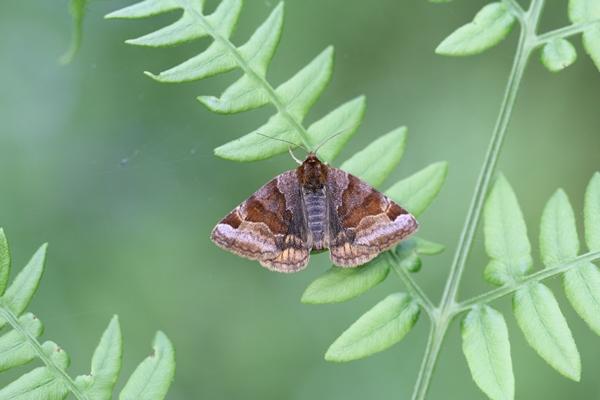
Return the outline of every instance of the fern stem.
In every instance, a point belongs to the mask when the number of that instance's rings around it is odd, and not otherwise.
[[[425,399],[429,387],[429,383],[433,374],[443,340],[445,336],[445,332],[448,327],[449,323],[437,320],[433,322],[430,328],[428,340],[420,369],[417,378],[414,391],[412,397],[413,400],[418,399]]]
[[[600,23],[600,19],[588,22],[574,24],[561,28],[554,30],[548,32],[538,36],[535,47],[541,46],[553,40],[566,38],[577,34],[582,33],[586,30]]]
[[[197,19],[199,23],[209,34],[216,41],[224,45],[230,52],[243,72],[264,88],[269,98],[271,103],[275,106],[277,110],[296,131],[299,135],[303,143],[308,149],[312,149],[312,143],[308,132],[296,118],[289,113],[284,102],[277,93],[268,81],[254,70],[248,62],[244,58],[236,46],[230,40],[219,33],[206,18],[204,15],[194,8],[189,6],[188,2],[184,0],[178,0],[181,7],[192,13]]]
[[[514,15],[520,20],[522,20],[525,14],[525,11],[517,1],[518,0],[504,0],[504,2],[511,10]]]
[[[89,397],[79,389],[73,379],[69,376],[67,372],[57,365],[45,352],[41,343],[22,326],[19,321],[17,316],[0,300],[0,317],[7,321],[15,331],[19,332],[29,343],[36,353],[39,359],[53,372],[55,376],[61,379],[69,391],[79,400],[89,400]]]
[[[455,301],[459,286],[480,219],[486,194],[487,194],[506,132],[518,90],[530,52],[527,43],[527,34],[522,30],[520,37],[517,51],[498,119],[492,137],[474,193],[455,255],[448,280],[446,285],[440,306],[442,310],[449,310]]]
[[[530,7],[526,14],[527,19],[525,22],[524,28],[528,28],[527,29],[529,36],[535,36],[535,32],[537,28],[545,2],[545,0],[532,0]]]
[[[516,100],[521,81],[530,55],[535,43],[537,26],[545,0],[533,0],[529,9],[520,21],[521,25],[521,30],[516,52],[498,117],[492,135],[490,142],[472,198],[439,307],[436,311],[439,319],[433,322],[434,337],[428,344],[414,390],[412,400],[425,400],[432,376],[447,329],[455,314],[458,291],[467,260],[471,250],[474,237],[481,218],[485,197],[488,192]]]
[[[396,254],[389,250],[386,254],[392,267],[411,295],[414,298],[419,302],[421,306],[427,313],[432,320],[436,311],[436,307],[419,285],[414,280],[409,271],[399,265],[399,260]]]
[[[525,277],[514,284],[503,286],[463,301],[456,305],[455,309],[451,315],[455,315],[466,311],[479,304],[486,304],[513,293],[522,287],[532,282],[537,282],[554,277],[576,268],[588,262],[596,261],[600,259],[600,251],[586,253],[586,254],[577,257],[570,261],[560,265],[543,269],[536,272]]]

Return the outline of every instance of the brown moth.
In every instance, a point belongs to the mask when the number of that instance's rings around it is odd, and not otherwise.
[[[212,231],[211,238],[218,246],[240,256],[259,261],[266,268],[280,272],[296,272],[306,267],[311,251],[322,251],[329,249],[331,261],[339,267],[355,267],[370,261],[380,253],[389,249],[416,231],[418,227],[415,217],[397,204],[365,182],[350,174],[321,162],[311,151],[298,168],[284,172],[267,183],[220,221]]]

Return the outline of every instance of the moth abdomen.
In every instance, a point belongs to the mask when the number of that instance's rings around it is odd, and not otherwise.
[[[326,246],[324,239],[327,222],[327,208],[325,189],[322,188],[317,190],[303,190],[303,196],[306,212],[307,224],[312,236],[313,242],[313,249],[318,250],[325,248]]]

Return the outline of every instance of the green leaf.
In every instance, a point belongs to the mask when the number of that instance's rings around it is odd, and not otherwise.
[[[12,330],[0,337],[0,371],[4,371],[17,366],[25,364],[32,360],[36,357],[36,353],[34,349],[22,333],[16,330]],[[43,328],[42,323],[32,314],[28,313],[19,318],[19,322],[24,331],[29,335],[33,337],[37,337],[41,335]]]
[[[501,313],[487,306],[473,308],[463,321],[461,329],[462,335],[463,350],[473,378],[479,387],[491,400],[508,400],[514,398],[514,380],[508,331],[504,318]]]
[[[397,255],[397,259],[398,267],[406,269],[411,272],[418,272],[422,266],[422,262],[419,255],[417,247],[417,243],[412,239],[408,239],[400,243],[395,249],[395,254]]]
[[[588,263],[584,263],[576,268],[565,273],[563,283],[566,295],[569,301],[578,314],[589,326],[596,334],[600,335],[600,272],[594,264]]]
[[[83,34],[83,23],[88,0],[70,0],[70,13],[72,17],[73,29],[72,28],[71,42],[68,50],[61,57],[60,61],[64,64],[71,63],[80,48]]]
[[[192,7],[187,8],[183,7],[184,11],[180,19],[170,25],[151,33],[135,39],[127,40],[128,44],[154,47],[165,46],[171,46],[191,41],[206,36],[212,28],[222,36],[229,38],[234,29],[238,19],[242,4],[241,0],[223,0],[219,4],[214,13],[207,17],[200,17],[202,12],[201,7],[194,8]]]
[[[6,289],[10,272],[11,262],[10,253],[7,240],[3,229],[0,227],[0,295],[1,297]]]
[[[585,195],[584,214],[585,237],[586,245],[590,251],[600,251],[600,172],[596,172],[588,184]]]
[[[569,17],[572,23],[582,23],[596,20],[600,18],[600,4],[595,0],[569,0]]]
[[[321,160],[328,162],[333,161],[358,128],[363,118],[365,109],[365,99],[363,95],[340,106],[319,120],[309,126],[308,132],[312,139],[313,143],[318,143],[320,137],[328,141],[318,150],[318,155]]]
[[[284,3],[280,2],[263,24],[258,28],[247,42],[239,48],[240,53],[245,59],[249,61],[249,64],[259,76],[264,77],[266,76],[267,69],[270,62],[278,45],[283,27]]]
[[[380,137],[371,143],[364,149],[356,153],[342,164],[340,169],[360,178],[374,187],[381,185],[397,165],[400,161],[404,153],[407,131],[406,127],[400,127]]]
[[[214,149],[214,154],[219,157],[226,159],[237,161],[254,161],[269,158],[287,151],[290,145],[273,138],[294,142],[296,133],[287,120],[279,114],[276,114],[269,119],[267,123],[248,134],[227,143]],[[262,136],[263,134],[270,137]]]
[[[0,399],[5,400],[31,400],[42,399],[57,400],[66,398],[69,392],[62,380],[58,379],[54,372],[46,367],[38,367],[20,377],[0,390]],[[51,342],[46,342],[43,347],[53,362],[60,368],[64,370],[69,364],[69,360],[67,354],[55,344]]]
[[[576,61],[577,55],[576,51],[572,44],[568,40],[562,39],[555,39],[545,45],[542,51],[541,61],[552,72],[558,72],[574,63]]]
[[[434,242],[423,239],[419,237],[413,237],[412,240],[415,241],[416,245],[417,252],[422,255],[436,255],[441,253],[445,250],[445,246]]]
[[[294,125],[290,123],[289,117],[278,113],[270,118],[266,124],[252,132],[236,140],[227,143],[215,149],[215,155],[227,159],[242,161],[249,161],[265,159],[287,151],[289,145],[280,141],[271,138],[277,138],[297,143],[302,142]],[[284,105],[289,116],[301,121],[309,109],[325,87],[330,78],[333,64],[333,48],[329,47],[293,77],[284,83],[275,90]],[[264,137],[256,133],[272,137]]]
[[[516,19],[505,4],[501,2],[497,2],[486,5],[475,16],[473,21],[459,28],[444,40],[436,49],[437,54],[453,56],[466,56],[480,53],[500,43],[509,33]]]
[[[7,307],[18,316],[25,310],[32,298],[39,284],[44,266],[47,244],[43,244],[32,257],[28,263],[20,272],[12,283],[8,288],[2,299],[3,306]],[[0,319],[0,327],[7,323],[2,319]]]
[[[431,203],[439,193],[447,175],[447,162],[438,162],[432,164],[407,178],[398,182],[389,188],[385,193],[393,200],[416,216],[420,215]]]
[[[590,327],[593,331],[600,335],[600,271],[593,263],[585,263],[565,273],[563,283],[566,295],[571,304],[578,314]],[[591,252],[600,250],[600,173],[595,173],[586,189],[584,209],[585,235],[586,243]],[[574,223],[563,228],[576,233]],[[572,251],[569,257],[565,257],[565,261],[573,257]]]
[[[153,16],[180,8],[180,3],[176,0],[145,0],[108,14],[105,18],[109,19],[113,18],[128,19],[143,18]],[[196,3],[200,8],[204,1],[202,0],[197,0]]]
[[[119,395],[119,400],[161,400],[165,397],[169,387],[173,379],[175,371],[175,365],[174,350],[172,344],[164,333],[158,332],[155,337],[153,345],[153,354],[144,360],[136,369]]]
[[[359,267],[353,268],[343,268],[334,266],[312,282],[303,293],[301,301],[307,304],[322,304],[342,302],[356,297],[374,287],[384,280],[388,275],[390,267],[386,254],[384,253],[373,260]],[[412,237],[400,243],[394,250],[398,258],[399,266],[413,272],[420,269],[421,263],[419,255],[433,255],[441,253],[445,248],[444,246],[418,237]]]
[[[517,291],[513,300],[513,308],[517,322],[530,346],[551,366],[567,378],[577,381],[580,379],[581,367],[580,357],[570,330],[555,298],[551,291],[545,286],[539,283],[534,283],[525,286]]]
[[[361,266],[354,268],[344,268],[333,266],[322,275],[315,280],[307,287],[302,296],[301,301],[306,304],[321,304],[342,302],[358,296],[367,291],[381,282],[387,277],[390,267],[385,255],[380,255],[379,257]]]
[[[249,61],[248,65],[260,77],[265,78],[269,63],[278,45],[283,25],[283,3],[280,3],[273,11],[267,20],[257,29],[248,42],[239,48],[240,56]],[[245,111],[262,106],[269,103],[269,95],[263,86],[253,77],[244,74],[240,79],[226,89],[220,98],[212,96],[199,96],[198,100],[213,112],[227,114]],[[232,62],[236,63],[232,55],[222,55]],[[207,61],[220,60],[206,54]]]
[[[325,360],[343,362],[362,358],[384,350],[403,339],[417,321],[420,309],[416,301],[406,294],[402,293],[396,293],[387,297],[363,315],[344,332],[329,348],[325,356]]]
[[[294,117],[301,121],[324,89],[331,77],[333,66],[333,59],[334,51],[331,45],[306,66],[287,81],[282,84],[275,90],[282,100],[288,112]]]
[[[527,233],[526,225],[516,197],[512,188],[504,176],[500,175],[496,181],[487,199],[484,209],[484,228],[486,252],[491,259],[485,270],[485,279],[491,283],[501,285],[512,282],[524,276],[531,268],[532,264],[531,249]]]
[[[204,18],[199,11],[192,8],[184,8],[184,12],[181,18],[173,24],[152,33],[139,38],[125,41],[129,44],[155,47],[162,46],[170,46],[194,40],[208,35],[210,30],[216,32],[225,38],[229,38],[235,27],[242,5],[240,0],[229,0],[221,2],[213,14]],[[201,79],[232,70],[238,65],[234,56],[229,47],[220,41],[214,41],[206,50],[182,63],[162,72],[157,75],[147,72],[145,74],[160,82],[183,82]]]
[[[586,30],[583,34],[583,44],[586,51],[590,56],[597,68],[600,70],[600,26],[596,26]]]
[[[559,189],[546,204],[541,220],[540,237],[540,250],[542,260],[545,266],[554,266],[577,257],[579,249],[579,241],[576,228],[575,216],[572,207],[566,194],[562,189]]]
[[[543,213],[540,236],[540,245],[542,260],[546,266],[554,266],[571,260],[577,256],[579,249],[579,242],[577,234],[575,216],[571,205],[566,194],[562,190],[558,190],[548,202]],[[568,300],[579,315],[594,331],[600,335],[600,272],[594,264],[585,263],[564,274],[563,283]]]
[[[267,91],[252,78],[244,74],[241,78],[231,85],[222,93],[221,97],[209,96],[197,96],[198,101],[210,110],[220,114],[232,114],[259,108],[269,103],[270,99]],[[220,59],[225,60],[224,58],[215,58],[209,52],[210,48],[206,52],[201,54],[211,61]],[[224,69],[215,69],[213,73],[221,73],[233,68],[223,63]]]
[[[122,337],[118,317],[114,316],[112,320],[102,336],[98,346],[93,355],[90,375],[84,375],[77,377],[76,383],[89,398],[91,400],[110,400],[112,397],[112,391],[117,381],[122,362]]]
[[[252,161],[264,159],[285,152],[289,145],[278,140],[301,144],[311,150],[324,138],[340,131],[344,132],[323,147],[321,155],[326,161],[334,158],[359,125],[364,109],[364,99],[348,102],[324,117],[307,130],[302,125],[304,118],[329,81],[333,66],[333,48],[329,47],[290,79],[275,88],[266,78],[268,67],[279,41],[283,23],[283,3],[279,4],[243,46],[238,47],[230,39],[240,13],[241,0],[222,0],[212,14],[206,16],[203,11],[203,1],[146,0],[107,15],[107,18],[141,18],[160,14],[177,9],[182,10],[181,17],[171,25],[127,42],[133,44],[156,47],[175,45],[210,35],[212,42],[205,51],[157,75],[147,72],[150,77],[162,82],[181,82],[202,79],[238,68],[242,70],[243,75],[225,90],[220,97],[202,95],[197,99],[211,110],[218,113],[236,113],[260,107],[270,103],[279,111],[264,124],[242,137],[216,148],[214,154],[223,158],[238,161]]]
[[[583,23],[596,21],[600,21],[600,5],[597,0],[570,0],[569,5],[569,14],[570,20],[574,23]],[[586,51],[590,56],[599,70],[600,70],[600,24],[595,24],[583,32],[583,44]]]

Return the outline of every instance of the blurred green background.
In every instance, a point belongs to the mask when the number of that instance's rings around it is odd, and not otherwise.
[[[323,361],[324,351],[342,330],[385,295],[402,288],[394,275],[366,295],[341,305],[305,306],[298,301],[306,285],[330,266],[325,255],[314,256],[308,269],[296,275],[279,275],[218,249],[207,239],[214,223],[272,176],[295,165],[287,155],[245,165],[214,158],[211,149],[261,125],[273,110],[268,108],[234,116],[213,115],[194,100],[198,94],[218,94],[239,72],[200,82],[178,85],[161,85],[141,75],[143,70],[161,71],[206,47],[207,41],[159,51],[123,45],[123,40],[144,34],[174,19],[174,14],[137,22],[103,21],[103,15],[130,2],[119,0],[90,0],[82,48],[73,64],[63,67],[56,61],[69,44],[70,24],[66,1],[3,0],[0,6],[0,221],[12,245],[15,270],[20,269],[41,242],[50,242],[46,274],[31,308],[46,324],[46,337],[64,346],[72,357],[72,374],[86,372],[93,348],[113,313],[120,314],[125,340],[124,376],[148,353],[154,330],[163,329],[177,348],[177,373],[169,399],[407,399],[411,392],[426,340],[427,324],[423,317],[405,340],[386,352],[342,366]],[[405,158],[388,184],[437,160],[449,160],[449,178],[438,199],[422,218],[422,236],[450,247],[443,255],[427,259],[417,279],[438,300],[498,109],[515,46],[516,29],[505,43],[480,56],[463,59],[437,57],[432,50],[448,33],[471,18],[483,3],[464,0],[438,6],[422,0],[287,0],[284,33],[269,76],[275,84],[287,78],[331,43],[336,47],[336,68],[330,85],[307,119],[311,122],[345,100],[366,93],[368,107],[363,125],[342,156],[341,161],[383,133],[403,124],[410,128]],[[566,189],[580,216],[585,183],[600,166],[600,74],[584,54],[578,37],[579,62],[557,75],[545,71],[535,54],[526,74],[500,165],[518,193],[533,243],[536,248],[540,213],[546,200],[558,186]],[[600,399],[600,342],[566,304],[557,279],[549,284],[556,291],[582,354],[583,373],[580,385],[558,375],[528,347],[510,315],[510,301],[504,300],[496,305],[507,313],[519,399]],[[460,349],[458,323],[450,329],[430,391],[430,399],[483,399],[472,381]],[[275,0],[247,0],[233,41],[241,44],[276,4]],[[481,276],[486,260],[479,235],[460,291],[463,297],[488,289]],[[566,25],[566,0],[550,2],[544,15],[543,30]],[[0,386],[26,370],[0,375]]]

